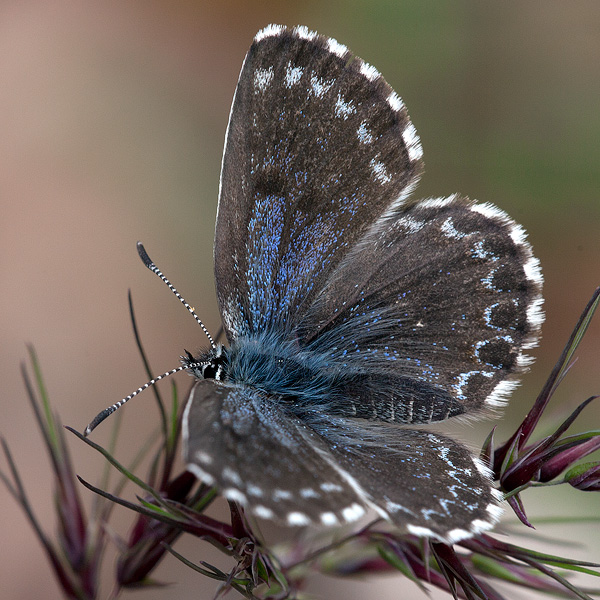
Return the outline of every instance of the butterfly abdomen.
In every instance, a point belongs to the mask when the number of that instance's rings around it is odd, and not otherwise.
[[[446,391],[424,380],[383,373],[371,373],[340,364],[329,355],[300,350],[296,343],[273,334],[262,334],[246,338],[226,349],[221,347],[219,355],[197,377],[206,379],[215,378],[227,383],[250,387],[270,397],[273,402],[285,407],[297,416],[324,415],[407,424],[429,423],[462,414],[463,408]]]

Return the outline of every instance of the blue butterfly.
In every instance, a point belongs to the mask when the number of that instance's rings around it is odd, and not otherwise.
[[[427,425],[453,417],[475,417],[503,404],[515,385],[514,377],[531,362],[523,352],[535,346],[542,320],[541,273],[522,228],[494,205],[476,203],[460,195],[416,201],[409,198],[422,172],[422,147],[402,101],[375,68],[356,57],[343,45],[305,29],[270,25],[257,34],[243,64],[230,115],[222,167],[214,251],[217,294],[228,346],[213,343],[208,353],[183,358],[183,365],[197,377],[183,417],[184,457],[189,471],[258,517],[293,526],[333,526],[358,520],[370,510],[407,532],[452,543],[490,529],[499,518],[501,495],[492,485],[487,468],[461,443],[435,432]],[[157,271],[146,254],[145,263]]]

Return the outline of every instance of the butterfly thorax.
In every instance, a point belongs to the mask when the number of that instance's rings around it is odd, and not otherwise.
[[[341,363],[329,353],[318,352],[312,346],[302,347],[293,337],[272,333],[262,333],[237,337],[229,348],[219,345],[208,352],[197,357],[189,355],[182,361],[198,379],[212,379],[226,384],[252,388],[279,405],[284,406],[297,416],[323,415],[371,419],[400,423],[426,423],[442,420],[463,413],[463,407],[444,390],[424,380],[378,371],[370,372],[347,363]]]
[[[312,408],[317,408],[324,402],[326,397],[330,400],[336,395],[335,390],[341,383],[340,373],[323,357],[311,352],[302,351],[297,344],[271,335],[261,334],[254,336],[245,336],[238,339],[229,348],[221,345],[195,358],[190,355],[183,357],[183,364],[200,366],[190,366],[190,370],[198,379],[213,379],[227,383],[249,386],[277,399],[277,401],[288,401],[298,407],[308,405]]]

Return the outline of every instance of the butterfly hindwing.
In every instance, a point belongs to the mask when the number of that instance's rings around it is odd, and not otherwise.
[[[385,424],[371,430],[357,421],[338,419],[332,422],[318,420],[311,425],[298,419],[283,406],[248,387],[225,385],[206,380],[196,384],[189,399],[184,420],[184,458],[191,471],[207,484],[216,485],[224,496],[241,504],[258,517],[272,519],[286,525],[338,525],[360,519],[369,509],[385,517],[402,530],[453,542],[490,527],[499,515],[498,499],[490,486],[483,468],[460,444],[437,434]]]
[[[454,542],[490,528],[498,519],[502,511],[499,505],[501,495],[491,485],[487,469],[460,443],[432,431],[401,428],[395,425],[379,424],[369,427],[358,421],[340,419],[335,421],[336,428],[328,427],[328,431],[337,430],[333,437],[331,452],[339,468],[351,473],[356,485],[368,493],[368,503],[398,528],[419,535]],[[331,438],[331,433],[326,433],[324,437]]]
[[[501,406],[512,385],[506,378],[521,372],[530,359],[522,352],[536,344],[541,322],[541,273],[522,229],[504,213],[492,205],[478,204],[457,195],[446,199],[426,200],[411,205],[380,221],[352,249],[331,275],[323,291],[303,316],[298,328],[302,344],[331,356],[331,362],[345,371],[363,373],[364,384],[348,387],[346,415],[409,423],[426,423],[465,413],[473,414],[485,407]],[[336,414],[344,414],[343,406],[335,406]]]

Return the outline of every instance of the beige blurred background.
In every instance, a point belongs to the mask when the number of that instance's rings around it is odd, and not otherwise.
[[[25,343],[35,344],[52,401],[63,422],[81,428],[99,411],[146,381],[131,334],[126,295],[132,289],[143,338],[156,373],[176,366],[181,349],[198,350],[205,340],[191,318],[164,286],[141,265],[134,244],[142,239],[149,253],[215,333],[219,323],[213,287],[212,242],[222,147],[231,99],[243,57],[256,31],[270,22],[304,25],[337,39],[380,70],[405,101],[424,146],[426,169],[418,195],[445,195],[457,191],[499,205],[526,227],[544,270],[547,319],[537,361],[498,427],[500,440],[524,414],[553,365],[580,312],[600,280],[600,5],[594,1],[422,2],[418,0],[306,0],[302,3],[266,1],[134,1],[0,0],[0,369],[2,388],[0,429],[15,455],[38,516],[49,533],[54,529],[48,464],[20,378],[19,364],[27,358]],[[6,599],[62,598],[45,558],[21,511],[0,485],[0,591]],[[579,352],[579,359],[548,412],[556,419],[600,388],[600,324],[597,319]],[[397,598],[402,585],[407,599],[422,597],[418,589],[398,576],[364,582],[318,579],[309,588],[324,599]],[[523,498],[532,516],[600,514],[600,496],[555,489],[532,492]],[[215,586],[167,557],[156,576],[176,584],[166,589],[142,593],[144,598],[210,598]],[[125,408],[120,457],[129,458],[159,420],[153,400],[147,394]],[[599,525],[569,528],[568,536],[590,546],[559,551],[600,561]],[[78,474],[96,481],[102,464],[88,448],[70,438]],[[214,560],[227,567],[203,542],[188,541],[177,548],[194,560]],[[477,448],[491,424],[463,429],[458,434]],[[589,409],[580,426],[600,428],[600,408]],[[131,515],[117,510],[115,527],[122,535]],[[540,527],[543,535],[565,537],[559,527]],[[110,582],[113,556],[108,554],[104,580]],[[109,426],[97,431],[97,441],[107,442]]]

